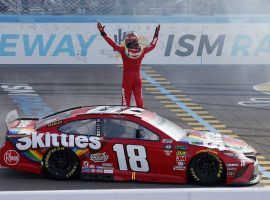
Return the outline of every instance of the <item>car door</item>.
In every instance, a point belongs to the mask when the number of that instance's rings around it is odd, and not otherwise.
[[[103,147],[103,151],[108,153],[110,158],[110,162],[113,163],[114,173],[116,180],[131,180],[150,181],[166,182],[174,176],[173,170],[173,166],[175,162],[175,156],[173,159],[173,153],[172,144],[166,144],[161,142],[165,139],[157,133],[150,130],[138,122],[121,118],[117,118],[105,118],[101,119],[102,123],[101,132],[103,137],[103,141],[106,145]]]

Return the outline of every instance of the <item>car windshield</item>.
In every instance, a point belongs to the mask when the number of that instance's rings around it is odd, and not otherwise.
[[[147,122],[159,129],[166,134],[176,141],[179,141],[182,137],[186,135],[186,131],[174,123],[164,118],[159,115],[155,114],[156,115],[150,118],[145,119],[146,121]]]

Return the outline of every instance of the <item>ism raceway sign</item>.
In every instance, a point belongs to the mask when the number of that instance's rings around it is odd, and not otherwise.
[[[270,24],[185,24],[181,23],[167,24],[161,24],[161,30],[159,40],[156,49],[149,53],[144,60],[144,64],[270,64],[270,36],[268,32],[270,29]],[[96,24],[78,23],[69,24],[69,23],[58,24],[48,23],[33,24],[25,23],[20,23],[6,24],[0,24],[0,64],[118,64],[122,62],[118,53],[114,51],[102,38],[96,28]],[[138,33],[141,45],[145,46],[151,42],[156,24],[124,24],[110,23],[106,25],[106,31],[114,40],[117,44],[123,44],[126,33],[130,31],[135,31]]]

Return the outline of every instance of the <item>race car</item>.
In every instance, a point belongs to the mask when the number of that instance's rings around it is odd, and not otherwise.
[[[260,178],[256,156],[256,151],[245,142],[219,133],[194,131],[183,129],[174,123],[155,113],[142,108],[121,106],[87,106],[68,109],[40,119],[30,118],[19,118],[16,110],[10,112],[6,117],[7,131],[4,144],[1,149],[1,166],[38,174],[43,174],[51,178],[59,180],[65,180],[78,177],[85,179],[125,181],[157,182],[162,183],[183,183],[192,182],[197,184],[210,185],[221,183],[232,184],[254,184],[259,182]]]

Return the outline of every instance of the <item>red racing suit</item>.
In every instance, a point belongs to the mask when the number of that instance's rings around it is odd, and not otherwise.
[[[142,81],[140,72],[140,68],[142,60],[143,59],[145,54],[146,54],[155,48],[158,38],[158,37],[153,38],[153,39],[150,45],[146,47],[142,47],[140,56],[139,56],[135,58],[128,57],[126,54],[126,47],[117,44],[106,34],[103,36],[105,40],[112,48],[120,53],[123,61],[123,69],[122,90],[122,105],[130,106],[130,102],[132,93],[133,92],[135,99],[137,107],[143,108],[144,107],[142,91]]]

